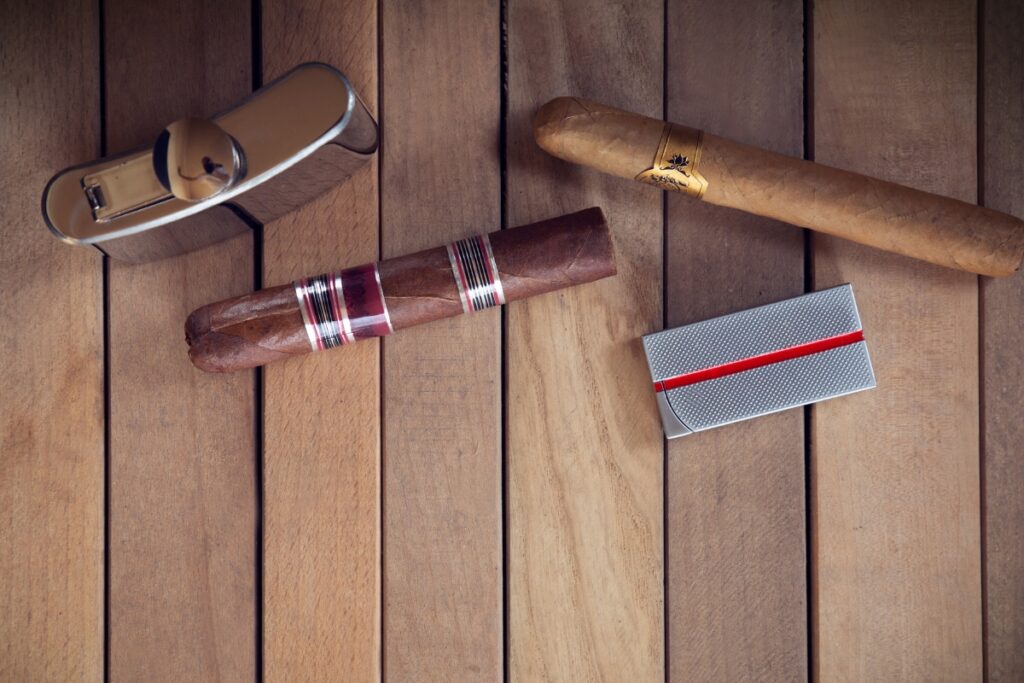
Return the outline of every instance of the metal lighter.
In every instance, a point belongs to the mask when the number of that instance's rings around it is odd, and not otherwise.
[[[656,399],[666,435],[671,438],[875,387],[876,383],[852,287],[847,284],[645,336],[642,340],[653,380]]]
[[[374,153],[379,142],[376,123],[344,75],[329,65],[306,62],[260,89],[234,108],[208,119],[183,119],[169,125],[152,146],[63,170],[48,182],[42,198],[43,217],[52,233],[65,242],[92,245],[115,259],[132,262],[150,261],[201,248],[245,231],[252,222],[265,223],[299,207],[347,178]]]

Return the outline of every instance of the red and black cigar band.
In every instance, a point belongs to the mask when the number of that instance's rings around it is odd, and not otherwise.
[[[320,350],[351,343],[357,340],[388,335],[393,332],[382,289],[377,264],[368,264],[295,281],[294,286],[306,331],[313,350]]]
[[[446,246],[464,313],[469,313],[504,304],[505,298],[490,243],[487,235],[479,235],[452,243]]]

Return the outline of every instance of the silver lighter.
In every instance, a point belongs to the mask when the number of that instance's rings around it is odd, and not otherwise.
[[[42,201],[43,216],[50,230],[63,241],[94,246],[115,259],[132,262],[150,261],[201,248],[245,231],[252,222],[266,223],[295,209],[349,177],[378,147],[378,126],[344,75],[329,65],[306,62],[257,91],[234,108],[209,119],[181,119],[166,128],[153,146],[63,170],[47,184]]]
[[[653,381],[656,399],[666,435],[671,438],[875,387],[875,379],[852,289],[849,284],[644,336],[643,343]]]

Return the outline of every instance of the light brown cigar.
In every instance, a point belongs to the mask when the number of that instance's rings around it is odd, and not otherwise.
[[[564,97],[550,101],[540,109],[533,125],[538,145],[552,155],[617,176],[643,181],[696,196],[710,203],[746,211],[948,267],[991,276],[1013,275],[1024,258],[1024,222],[1016,217],[954,199],[779,154],[695,130],[580,99]]]

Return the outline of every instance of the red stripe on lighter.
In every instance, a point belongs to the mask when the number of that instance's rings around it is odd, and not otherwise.
[[[863,329],[790,347],[686,373],[654,382],[655,391],[660,392],[705,381],[796,358],[802,357],[864,341]]]

